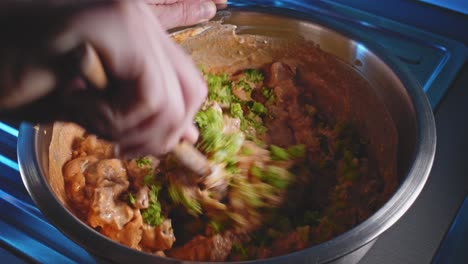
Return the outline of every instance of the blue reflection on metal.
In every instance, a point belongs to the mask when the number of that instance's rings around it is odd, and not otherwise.
[[[11,168],[17,171],[19,171],[19,168],[17,163],[4,156],[0,154],[0,163],[2,163]]]
[[[18,137],[18,130],[2,122],[0,122],[0,130],[2,130],[9,134],[13,136]]]

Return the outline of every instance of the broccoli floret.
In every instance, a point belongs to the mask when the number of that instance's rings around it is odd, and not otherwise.
[[[132,193],[128,193],[128,198],[129,202],[131,205],[135,205],[136,201],[136,200],[133,194]]]
[[[299,145],[294,145],[287,148],[287,151],[290,156],[294,158],[303,158],[305,154],[305,145],[301,144],[297,144]]]
[[[230,107],[230,112],[231,116],[235,118],[239,118],[241,121],[243,118],[243,110],[240,104],[238,103],[232,103]]]
[[[262,104],[257,102],[253,102],[252,106],[250,108],[251,111],[257,115],[262,116],[263,116],[267,114],[267,110],[265,106]]]
[[[259,70],[253,69],[248,69],[244,71],[244,75],[245,74],[247,80],[254,83],[258,83],[263,81],[264,79],[264,75]]]
[[[290,156],[288,152],[283,148],[273,145],[270,146],[270,150],[271,158],[274,160],[278,160],[285,161],[290,159]]]
[[[243,245],[239,244],[234,244],[232,247],[231,252],[232,254],[237,256],[241,258],[238,260],[243,261],[248,260],[249,256],[247,248]]]
[[[208,99],[211,101],[215,101],[222,104],[230,104],[233,100],[233,95],[231,89],[231,82],[229,79],[227,74],[215,75],[217,74],[206,73],[205,78],[207,82],[208,88]]]
[[[148,157],[143,157],[141,158],[135,160],[135,161],[138,168],[143,168],[144,166],[151,165],[151,159]]]
[[[189,198],[185,195],[183,190],[182,187],[180,187],[173,185],[169,185],[168,190],[169,195],[175,204],[180,204],[186,208],[188,212],[189,213],[195,216],[201,214],[202,210],[200,203],[194,199]]]
[[[152,226],[158,226],[162,223],[164,219],[162,215],[161,214],[162,210],[161,209],[161,205],[158,199],[158,195],[161,188],[161,187],[156,185],[152,185],[150,188],[149,195],[149,204],[148,208],[144,209],[142,213],[143,220],[148,224]]]
[[[201,130],[211,128],[219,130],[221,130],[223,126],[223,119],[222,112],[221,112],[216,109],[212,107],[211,107],[203,111],[199,111],[195,116],[195,121]]]

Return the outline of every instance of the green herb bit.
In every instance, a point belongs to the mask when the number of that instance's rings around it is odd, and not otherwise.
[[[263,81],[264,80],[264,76],[261,71],[254,69],[248,69],[244,71],[244,75],[245,74],[247,80],[254,83],[258,83]]]
[[[161,205],[158,199],[158,195],[161,188],[161,187],[156,185],[152,185],[150,188],[149,195],[149,204],[148,208],[144,209],[142,213],[143,220],[148,224],[152,226],[158,226],[162,223],[164,219],[160,212],[162,212]]]
[[[247,147],[242,147],[240,151],[241,154],[245,156],[249,156],[253,154],[253,150]]]
[[[237,87],[247,92],[251,92],[252,91],[252,87],[244,80],[240,80],[236,85],[236,87]]]
[[[219,130],[221,130],[223,126],[223,119],[222,112],[212,107],[211,107],[203,111],[199,111],[195,116],[195,121],[200,129],[204,129],[211,128]]]
[[[250,170],[250,174],[259,179],[262,179],[263,175],[263,173],[262,169],[256,166],[252,166]]]
[[[303,158],[305,155],[305,145],[303,144],[297,144],[299,145],[294,145],[287,148],[287,151],[290,156],[294,158]]]
[[[280,167],[274,166],[268,166],[264,172],[263,180],[268,183],[275,187],[280,189],[284,189],[287,188],[290,182],[291,178],[292,175],[285,169]]]
[[[267,113],[268,112],[266,107],[262,104],[257,102],[253,102],[252,106],[250,108],[251,111],[257,115],[261,116],[265,116]]]
[[[275,160],[285,161],[290,159],[290,156],[288,152],[283,148],[273,145],[270,146],[270,151],[271,157],[274,161]]]
[[[241,103],[232,103],[230,107],[230,112],[231,116],[235,118],[239,118],[241,121],[243,118],[243,110],[240,104]]]
[[[269,99],[273,96],[273,89],[272,89],[268,87],[263,87],[262,89],[262,93],[264,97],[264,98],[268,100]]]
[[[174,203],[183,205],[187,210],[188,212],[189,213],[195,216],[201,214],[202,210],[200,203],[194,199],[188,198],[180,187],[173,185],[169,185],[168,190],[169,195],[173,201]]]
[[[149,169],[147,173],[143,178],[143,183],[148,186],[150,186],[156,184],[156,180],[154,176],[154,171],[153,169]]]
[[[212,220],[208,223],[214,231],[215,233],[219,233],[223,231],[224,230],[224,226],[220,223],[214,220]]]
[[[307,210],[304,214],[303,219],[303,223],[309,225],[315,226],[316,225],[320,222],[320,213],[317,211],[313,211]]]
[[[233,254],[240,257],[240,260],[243,261],[248,260],[249,256],[248,251],[245,247],[244,245],[239,244],[235,244],[232,246],[231,253]]]
[[[217,75],[215,74],[208,73],[204,75],[207,82],[208,88],[208,98],[210,101],[214,101],[218,102],[222,104],[228,104],[233,101],[233,95],[231,89],[231,82],[226,74]]]
[[[151,165],[152,163],[150,158],[148,157],[144,157],[140,158],[135,160],[135,161],[138,168],[143,168],[144,166]]]
[[[134,206],[136,202],[136,200],[133,194],[132,193],[128,193],[128,195],[129,203]]]

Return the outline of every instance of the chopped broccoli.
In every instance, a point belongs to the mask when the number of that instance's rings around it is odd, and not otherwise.
[[[283,148],[273,145],[271,145],[270,148],[270,153],[273,160],[278,160],[285,161],[290,159],[290,156],[288,152]]]
[[[240,244],[234,244],[232,247],[231,252],[232,254],[237,256],[241,258],[238,260],[243,261],[248,260],[249,256],[248,251],[245,247],[244,245]]]
[[[222,112],[221,112],[216,109],[212,107],[211,107],[203,111],[199,111],[195,116],[195,121],[200,129],[202,130],[210,128],[221,130],[223,126],[223,119]]]
[[[359,179],[360,175],[358,163],[359,163],[358,159],[354,156],[352,152],[348,150],[345,150],[343,156],[344,165],[341,172],[344,178],[351,181],[355,181]]]
[[[244,71],[244,75],[245,74],[247,80],[254,83],[258,83],[263,81],[264,79],[264,75],[259,70],[253,69],[248,69]]]
[[[251,92],[252,91],[252,87],[244,80],[240,80],[236,85],[236,87],[241,88],[243,90],[247,92]]]
[[[153,169],[149,169],[146,175],[145,175],[143,179],[143,183],[148,186],[150,186],[157,183],[156,182],[154,175],[154,171]]]
[[[232,103],[230,107],[230,112],[231,116],[235,118],[239,118],[241,121],[243,118],[243,111],[241,105],[238,103]]]
[[[161,188],[161,187],[156,185],[152,185],[150,188],[149,195],[149,204],[148,208],[144,209],[142,213],[143,220],[148,224],[152,226],[158,226],[162,223],[164,219],[162,215],[161,214],[162,210],[161,209],[161,205],[158,199],[158,195]]]
[[[264,97],[264,98],[268,100],[269,99],[273,96],[273,91],[272,89],[267,87],[263,87],[262,89],[262,93]]]
[[[226,74],[216,75],[217,74],[206,73],[205,78],[207,82],[208,88],[208,99],[211,101],[215,101],[222,104],[227,104],[231,103],[234,99],[231,89],[231,82]]]
[[[152,163],[150,158],[148,157],[143,157],[141,158],[135,160],[135,161],[138,168],[142,168],[147,165],[151,165],[151,163]]]
[[[253,102],[252,106],[250,108],[251,111],[257,115],[262,116],[263,116],[267,114],[267,110],[265,106],[262,104],[257,102]]]
[[[291,174],[285,169],[280,167],[274,166],[268,166],[265,171],[263,179],[266,182],[277,188],[282,189],[283,189],[287,188],[291,180]]]
[[[292,179],[293,175],[283,168],[274,165],[270,165],[263,169],[256,166],[251,167],[250,172],[254,177],[258,178],[262,181],[269,184],[274,187],[279,189],[283,189],[287,188]]]
[[[201,214],[202,210],[200,203],[194,199],[190,198],[189,198],[185,195],[183,190],[182,187],[177,186],[173,185],[169,185],[168,190],[169,195],[175,204],[180,204],[184,206],[187,209],[188,213],[189,213],[195,216]]]
[[[305,154],[305,145],[301,144],[297,144],[299,145],[294,145],[287,148],[287,151],[290,156],[294,158],[303,158]]]
[[[320,221],[320,213],[317,211],[313,211],[307,210],[304,214],[303,219],[303,223],[307,225],[311,225],[313,226],[317,225]]]
[[[219,233],[223,231],[224,230],[224,226],[219,222],[214,220],[210,220],[208,224],[211,226],[215,233]]]
[[[129,202],[131,205],[135,205],[136,201],[136,200],[133,194],[132,193],[128,193],[128,196]]]

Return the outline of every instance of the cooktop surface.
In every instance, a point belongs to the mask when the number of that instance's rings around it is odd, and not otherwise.
[[[441,34],[435,29],[436,33],[427,29],[376,14],[367,8],[357,6],[346,1],[295,1],[231,1],[230,5],[238,8],[260,6],[274,13],[287,14],[291,13],[302,18],[331,27],[363,42],[362,48],[375,48],[384,50],[393,55],[416,76],[428,97],[436,115],[438,139],[436,158],[433,169],[425,188],[418,199],[402,219],[380,237],[362,260],[362,263],[453,263],[461,259],[455,254],[467,249],[468,203],[462,204],[468,192],[467,177],[460,173],[468,169],[463,152],[468,146],[468,142],[464,137],[468,132],[468,127],[459,120],[467,120],[463,113],[468,113],[468,92],[461,87],[468,87],[468,69],[465,64],[468,54],[463,38],[456,38],[454,34]],[[3,263],[37,262],[44,263],[96,263],[96,259],[48,223],[29,196],[21,180],[16,155],[16,148],[19,124],[5,123],[0,122],[0,258]],[[413,5],[422,4],[417,1],[408,1]]]

